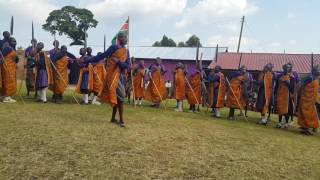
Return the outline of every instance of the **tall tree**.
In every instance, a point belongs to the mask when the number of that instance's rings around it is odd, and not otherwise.
[[[178,47],[185,47],[186,46],[184,42],[182,42],[182,41],[178,43]]]
[[[199,39],[196,35],[192,35],[185,43],[185,46],[190,47],[197,47],[199,43],[200,47],[202,46],[200,41],[200,37]]]
[[[53,10],[49,15],[46,20],[46,23],[42,25],[43,29],[50,32],[52,34],[66,35],[71,39],[74,41],[69,45],[84,45],[85,37],[85,35],[88,29],[93,27],[94,28],[98,25],[98,21],[94,19],[94,16],[91,11],[90,11],[86,9],[82,9],[71,6],[65,6],[58,10]]]
[[[173,39],[169,38],[168,38],[165,34],[160,42],[158,41],[156,41],[153,45],[153,46],[160,47],[176,47],[177,45],[175,41]]]

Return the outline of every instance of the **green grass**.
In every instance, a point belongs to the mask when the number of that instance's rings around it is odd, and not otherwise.
[[[152,109],[148,107],[136,108],[130,105],[126,105],[125,116],[127,127],[121,128],[109,123],[111,108],[107,105],[99,106],[81,106],[74,104],[69,92],[65,104],[59,105],[49,103],[44,105],[36,103],[31,99],[26,99],[27,105],[18,104],[6,104],[0,103],[0,179],[238,179],[320,179],[320,136],[307,137],[299,134],[297,129],[281,130],[274,128],[275,122],[266,127],[256,125],[259,115],[255,113],[250,113],[249,123],[241,119],[235,121],[212,119],[204,109],[201,114],[179,113],[173,112],[174,102],[170,102],[168,110],[158,109]],[[222,116],[226,117],[227,110],[223,109]]]

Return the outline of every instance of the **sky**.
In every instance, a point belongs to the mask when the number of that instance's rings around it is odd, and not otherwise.
[[[130,46],[149,46],[161,39],[164,34],[177,42],[186,41],[193,33],[199,37],[203,46],[224,46],[229,47],[229,51],[236,51],[241,23],[241,17],[245,16],[242,42],[240,52],[247,52],[292,53],[320,53],[320,38],[318,34],[320,30],[320,23],[315,23],[320,14],[318,10],[320,0],[308,0],[304,1],[298,0],[67,0],[0,0],[0,31],[9,30],[11,16],[14,16],[14,36],[17,40],[18,46],[27,47],[31,39],[31,22],[34,21],[36,39],[45,43],[45,49],[51,49],[53,37],[50,33],[43,30],[42,25],[51,11],[69,5],[81,8],[86,8],[92,11],[95,19],[99,21],[97,27],[88,31],[88,45],[94,47],[94,54],[103,49],[103,37],[105,33],[108,44],[129,15],[130,18],[130,37],[129,42]],[[69,45],[71,41],[65,35],[57,37],[61,44]],[[80,47],[74,46],[68,48],[76,52]]]

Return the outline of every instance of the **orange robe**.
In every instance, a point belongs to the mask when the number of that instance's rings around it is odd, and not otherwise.
[[[56,70],[53,66],[53,82],[54,82],[50,89],[51,90],[52,90],[54,94],[61,95],[62,95],[68,86],[69,81],[68,80],[68,61],[67,56],[64,56],[64,57],[56,61],[54,64],[56,68]]]
[[[258,99],[255,106],[257,112],[261,112],[263,115],[267,113],[269,107],[272,99],[274,83],[273,79],[274,77],[272,76],[274,76],[272,72],[268,72],[260,74],[259,79],[263,83],[263,87],[262,85],[260,86],[258,92],[263,91],[264,97],[258,97]],[[261,102],[261,100],[259,101],[259,98],[263,98],[263,99]],[[263,100],[264,104],[257,104],[262,102]]]
[[[93,68],[93,91],[99,94],[100,94],[103,88],[103,83],[105,79],[106,74],[106,70],[105,67],[103,63],[100,63],[96,64]]]
[[[156,103],[160,103],[162,99],[163,102],[167,97],[167,90],[165,86],[165,81],[161,73],[160,69],[158,69],[152,73],[151,76],[150,82],[145,93],[145,99],[151,102]]]
[[[277,96],[276,100],[277,104],[277,111],[279,115],[285,115],[289,113],[290,103],[290,101],[292,101],[291,97],[290,90],[285,82],[285,81],[290,80],[290,83],[292,80],[289,74],[286,75],[283,75],[279,78],[277,88]]]
[[[175,84],[175,92],[174,90],[175,98],[176,100],[180,101],[185,99],[185,89],[186,85],[185,78],[185,73],[183,69],[179,68],[177,70],[176,68],[175,75],[175,82],[174,80]]]
[[[89,64],[88,67],[84,67],[80,69],[80,73],[77,85],[75,91],[80,94],[82,94],[81,90],[81,86],[83,82],[82,83],[83,79],[83,74],[86,72],[88,72],[89,79],[88,81],[87,88],[88,92],[89,92],[93,90],[93,83],[94,85],[93,76],[93,68],[91,64]]]
[[[48,85],[49,87],[53,85],[54,81],[53,80],[53,75],[52,68],[49,57],[48,57],[47,53],[44,53],[45,60],[45,64],[47,73],[48,81]],[[40,53],[37,53],[35,56],[35,60],[36,64],[38,64],[40,60]],[[35,79],[37,79],[38,69],[39,68],[35,68],[36,71],[35,75]]]
[[[118,84],[120,80],[120,69],[118,63],[112,58],[118,59],[120,62],[124,63],[127,59],[128,57],[128,53],[126,48],[120,48],[115,51],[107,61],[106,70],[106,76],[104,82],[104,86],[100,96],[102,96],[100,98],[103,102],[110,103],[113,107],[117,105],[118,104],[117,99],[117,90]]]
[[[226,103],[227,107],[237,109],[244,108],[246,104],[245,98],[243,92],[243,84],[245,80],[245,79],[244,75],[238,75],[230,80],[230,86],[227,92],[227,96]],[[240,107],[239,108],[239,103],[242,106]],[[232,88],[233,92],[231,90]]]
[[[145,85],[144,84],[144,80],[145,72],[143,68],[139,68],[137,71],[136,75],[134,77],[133,82],[134,88],[135,98],[143,98],[144,96],[144,89]]]
[[[210,106],[208,107],[217,108],[223,108],[225,103],[225,79],[224,74],[220,73],[218,74],[219,78],[219,83],[213,82],[214,83],[210,83],[209,92],[210,92],[210,96],[209,100]],[[218,92],[215,92],[215,90],[218,86]],[[216,105],[215,103],[216,101]]]
[[[318,128],[319,126],[319,120],[316,105],[316,101],[318,97],[319,85],[319,80],[317,79],[314,80],[310,78],[311,80],[307,83],[303,85],[301,94],[300,99],[300,101],[298,109],[298,123],[301,127],[306,128]]]
[[[16,51],[12,50],[11,52],[4,57],[4,62],[5,63],[1,64],[1,68],[2,86],[2,94],[5,96],[11,96],[15,94],[16,92],[17,85],[16,70],[17,69],[16,60],[17,55]]]
[[[192,105],[200,104],[202,102],[201,97],[202,97],[201,93],[201,89],[202,83],[201,75],[202,74],[198,73],[194,75],[189,77],[188,80],[190,84],[190,86],[188,83],[186,86],[186,96],[189,104]],[[190,87],[191,86],[191,89]]]

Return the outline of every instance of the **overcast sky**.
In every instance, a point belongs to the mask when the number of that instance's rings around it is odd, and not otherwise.
[[[31,21],[35,21],[35,35],[38,40],[44,42],[47,50],[52,47],[52,41],[53,37],[49,33],[44,31],[41,26],[45,21],[50,11],[69,5],[88,9],[92,11],[95,17],[99,22],[97,28],[89,30],[88,44],[95,47],[94,53],[101,50],[103,46],[103,35],[106,34],[107,43],[110,43],[111,39],[119,29],[128,16],[130,16],[130,45],[138,46],[143,45],[147,46],[152,45],[154,41],[160,40],[164,34],[172,38],[177,42],[186,40],[190,35],[195,34],[200,37],[201,41],[204,46],[216,46],[217,42],[220,46],[228,46],[231,51],[236,51],[237,44],[240,28],[240,18],[245,14],[246,20],[244,27],[243,38],[241,52],[282,52],[285,50],[289,53],[309,53],[311,52],[320,53],[320,38],[317,33],[320,32],[320,24],[316,22],[316,18],[320,15],[319,9],[320,1],[316,0],[309,0],[305,1],[297,0],[67,0],[0,0],[0,31],[9,30],[11,16],[13,15],[15,20],[14,33],[19,45],[25,47],[29,44],[31,37]],[[71,42],[64,36],[60,36],[56,38],[62,43],[67,45]],[[79,47],[72,47],[73,51]]]

